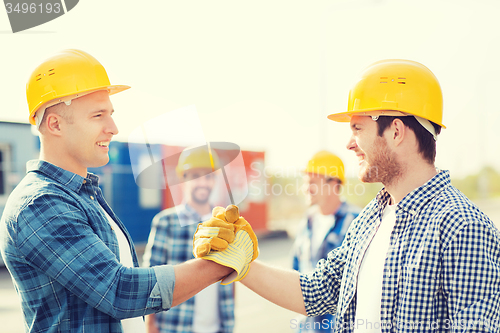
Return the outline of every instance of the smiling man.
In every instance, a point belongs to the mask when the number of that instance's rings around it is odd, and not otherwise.
[[[111,85],[103,66],[89,54],[78,50],[65,50],[43,62],[31,75],[26,88],[31,123],[39,128],[41,144],[40,159],[28,162],[26,175],[10,196],[5,207],[0,224],[0,250],[20,298],[27,332],[123,332],[130,333],[145,332],[143,315],[164,311],[190,298],[204,288],[230,274],[234,270],[208,260],[197,259],[175,266],[163,265],[152,268],[139,268],[136,252],[127,230],[106,202],[98,185],[98,177],[87,172],[87,168],[105,165],[109,159],[109,143],[118,130],[112,117],[114,111],[109,95],[125,90],[128,86]]]
[[[257,261],[253,262],[249,273],[241,283],[278,305],[312,317],[329,313],[336,314],[335,332],[499,332],[500,319],[500,233],[491,220],[451,184],[449,172],[434,167],[437,137],[442,127],[442,95],[440,85],[431,71],[420,63],[406,60],[383,60],[368,67],[350,91],[348,111],[328,116],[335,121],[350,122],[352,135],[346,147],[359,157],[359,178],[365,182],[380,182],[385,186],[352,223],[341,246],[330,252],[326,260],[320,260],[312,274],[302,274],[270,267]],[[332,329],[327,321],[320,326]]]

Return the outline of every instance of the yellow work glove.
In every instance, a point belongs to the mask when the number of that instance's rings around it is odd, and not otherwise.
[[[200,258],[208,254],[212,250],[216,250],[221,251],[227,248],[228,244],[234,240],[235,234],[235,227],[233,223],[237,221],[239,217],[234,217],[235,213],[239,215],[238,208],[235,206],[228,206],[225,211],[224,207],[215,207],[212,212],[212,216],[209,220],[199,224],[193,239],[193,254],[196,258]]]
[[[193,252],[195,257],[213,261],[217,263],[234,269],[234,272],[222,280],[221,284],[225,285],[243,279],[248,272],[250,263],[257,258],[259,252],[258,247],[258,240],[250,225],[244,218],[239,216],[238,206],[230,205],[225,210],[221,207],[214,208],[213,213],[214,217],[209,220],[200,224],[194,238],[194,247]],[[228,244],[225,249],[216,249],[213,245],[213,239],[220,238],[220,230],[211,229],[211,233],[204,224],[206,223],[211,225],[213,218],[223,221],[223,218],[234,227],[234,241],[226,241]],[[211,244],[211,248],[207,255],[205,250],[207,242]],[[201,239],[210,239],[210,241]]]

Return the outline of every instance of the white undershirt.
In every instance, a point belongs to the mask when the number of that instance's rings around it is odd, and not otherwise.
[[[354,333],[377,333],[381,332],[380,322],[381,316],[381,307],[382,287],[384,272],[384,265],[390,243],[390,237],[396,221],[396,214],[395,216],[396,205],[387,205],[383,214],[381,223],[363,257],[358,275],[357,290],[356,315]]]
[[[312,217],[312,228],[311,243],[312,257],[316,256],[317,252],[319,249],[328,233],[335,223],[335,219],[334,214],[324,215],[320,213],[319,208]]]
[[[127,267],[134,267],[133,261],[130,249],[130,245],[127,239],[124,234],[115,222],[107,213],[104,209],[102,209],[106,216],[112,228],[115,232],[118,242],[120,257],[120,263]],[[145,325],[144,321],[142,317],[135,317],[121,320],[122,327],[124,333],[146,333]]]
[[[219,283],[215,283],[202,290],[195,296],[194,303],[194,308],[193,325],[192,330],[196,333],[214,333],[220,330],[221,323],[219,313],[219,307],[218,302],[219,298],[218,289]],[[210,219],[211,215],[212,214],[207,214],[200,219],[203,221]]]

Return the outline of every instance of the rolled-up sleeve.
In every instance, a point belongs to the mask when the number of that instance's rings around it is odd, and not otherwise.
[[[157,280],[157,284],[153,290],[151,296],[152,298],[161,297],[162,301],[162,310],[168,310],[171,306],[173,299],[173,293],[175,285],[175,274],[173,266],[169,265],[164,265],[162,266],[157,266],[153,267],[156,275]]]

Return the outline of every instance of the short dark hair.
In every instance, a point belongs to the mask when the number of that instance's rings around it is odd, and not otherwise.
[[[392,123],[394,119],[400,119],[404,123],[406,127],[410,128],[415,134],[418,144],[418,150],[422,155],[425,160],[431,164],[434,164],[435,159],[436,155],[436,142],[433,137],[431,133],[424,128],[413,116],[380,116],[377,121],[378,129],[378,135],[382,136],[385,131]],[[432,122],[431,123],[436,130],[436,134],[439,134],[441,130],[440,126]]]

